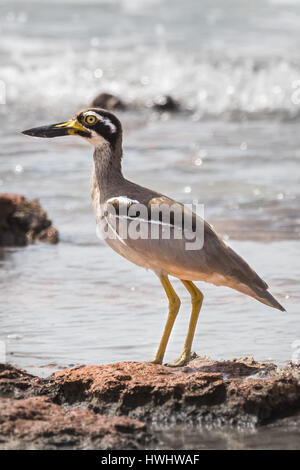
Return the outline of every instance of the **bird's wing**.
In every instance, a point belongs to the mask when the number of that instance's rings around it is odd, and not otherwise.
[[[218,285],[225,285],[254,297],[267,304],[283,309],[267,290],[268,286],[244,260],[218,236],[211,226],[198,215],[191,211],[185,206],[163,195],[156,195],[146,198],[141,198],[135,193],[135,199],[122,197],[111,198],[110,202],[116,211],[118,222],[125,221],[138,227],[138,232],[147,236],[132,236],[133,231],[127,235],[125,242],[127,249],[135,253],[144,266],[163,271],[179,278],[189,280],[202,280]],[[168,213],[161,208],[170,208],[169,218],[164,216]],[[116,230],[120,235],[120,224]]]
[[[126,240],[127,246],[139,251],[144,255],[153,257],[159,255],[160,263],[165,259],[173,264],[177,264],[183,271],[186,269],[195,273],[211,275],[216,274],[238,280],[246,284],[254,284],[261,288],[268,288],[267,284],[255,273],[245,261],[218,236],[211,226],[200,217],[185,206],[163,195],[159,195],[143,201],[122,196],[108,199],[109,204],[113,205],[117,217],[131,221],[139,225],[140,234],[144,228],[146,236],[144,239],[134,239],[129,235]],[[198,245],[192,246],[198,236]]]
[[[203,246],[198,250],[191,250],[195,259],[196,264],[199,260],[199,270],[203,269],[200,263],[204,261],[204,268],[209,272],[213,272],[217,274],[239,280],[247,285],[252,284],[264,289],[269,287],[246,262],[241,256],[240,256],[221,239],[211,226],[198,215],[190,211],[187,207],[172,200],[162,195],[159,199],[155,198],[149,203],[162,204],[170,204],[171,206],[178,205],[182,211],[184,215],[187,215],[187,220],[192,216],[192,233],[196,233],[201,236],[201,230],[203,230]],[[190,227],[186,229],[190,239],[189,231]]]

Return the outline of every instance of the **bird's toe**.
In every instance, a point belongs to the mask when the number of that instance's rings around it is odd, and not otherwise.
[[[162,364],[162,360],[158,359],[154,359],[146,362],[149,364],[157,364],[161,365]]]
[[[188,361],[190,356],[185,354],[183,354],[176,360],[170,363],[167,363],[167,366],[170,367],[181,367],[187,364]]]

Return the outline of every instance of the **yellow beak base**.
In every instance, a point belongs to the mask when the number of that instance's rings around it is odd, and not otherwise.
[[[67,131],[69,135],[73,135],[82,133],[87,134],[89,134],[89,131],[78,123],[76,120],[70,120],[70,121],[63,123],[61,123],[54,126],[58,128],[64,127],[67,128]]]

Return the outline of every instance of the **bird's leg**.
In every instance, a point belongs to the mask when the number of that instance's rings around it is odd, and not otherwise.
[[[197,323],[203,300],[203,294],[191,281],[181,280],[184,285],[189,292],[191,296],[192,306],[192,311],[190,319],[188,331],[185,342],[183,350],[181,355],[177,360],[170,364],[167,365],[175,367],[183,366],[188,360],[190,356],[192,344]]]
[[[152,363],[158,364],[162,363],[165,352],[171,332],[181,304],[180,300],[172,286],[167,276],[163,275],[159,278],[169,300],[169,312],[167,320],[163,334],[155,357]]]

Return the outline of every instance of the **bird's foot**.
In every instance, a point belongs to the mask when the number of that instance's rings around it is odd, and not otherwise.
[[[180,367],[186,365],[190,358],[190,353],[183,352],[179,358],[173,362],[167,364],[168,367]]]
[[[160,359],[154,358],[153,360],[149,361],[147,361],[147,363],[152,364],[157,364],[161,365],[162,364],[162,360]]]

